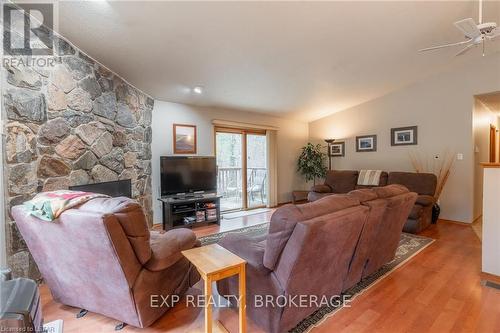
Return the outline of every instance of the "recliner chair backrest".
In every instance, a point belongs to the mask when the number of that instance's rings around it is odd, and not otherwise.
[[[127,232],[125,220],[139,218],[140,225],[140,215],[132,200],[125,198],[98,198],[90,201],[77,208],[64,211],[59,218],[52,222],[44,221],[30,215],[22,205],[14,207],[12,212],[18,227],[24,239],[55,299],[65,304],[95,312],[114,318],[129,318],[128,322],[134,325],[140,325],[138,320],[135,324],[130,318],[138,318],[130,289],[142,265],[136,256],[138,252],[143,261],[147,256],[146,246],[139,231],[142,227],[130,227]],[[104,299],[109,305],[103,308],[100,303]]]
[[[305,221],[313,218],[335,212],[339,210],[359,205],[359,200],[345,195],[333,195],[321,199],[314,202],[301,205],[286,205],[279,208],[274,212],[271,218],[269,232],[267,238],[266,246],[263,263],[265,267],[272,270],[276,264],[297,223],[301,221]]]
[[[359,205],[348,207],[329,214],[319,216],[297,223],[272,273],[284,290],[287,296],[297,296],[304,295],[308,301],[313,294],[319,299],[325,297],[330,298],[341,294],[343,284],[348,272],[349,264],[353,255],[359,236],[368,214],[369,209],[364,206]],[[292,306],[284,308],[282,316],[282,327],[289,328],[299,318],[304,318],[318,308],[311,304],[311,306],[301,307]]]
[[[382,219],[382,223],[379,228],[376,237],[377,246],[374,246],[369,253],[369,257],[362,276],[365,277],[371,274],[377,270],[383,265],[393,259],[400,242],[402,229],[413,206],[417,198],[417,194],[413,192],[409,192],[406,187],[399,185],[390,185],[385,187],[375,188],[373,190],[379,198],[387,201],[387,206]]]
[[[388,201],[384,199],[379,199],[375,191],[368,189],[360,189],[349,192],[348,195],[356,198],[360,201],[362,205],[367,206],[369,210],[368,216],[364,225],[357,244],[356,249],[349,267],[349,272],[344,284],[343,291],[344,291],[352,287],[360,281],[368,259],[373,248],[378,246],[377,236],[379,231],[384,223],[383,219],[388,203]]]

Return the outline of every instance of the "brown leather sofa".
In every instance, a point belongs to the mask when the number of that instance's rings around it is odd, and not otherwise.
[[[66,210],[55,222],[46,222],[29,215],[22,205],[14,207],[12,213],[19,229],[55,300],[64,304],[104,315],[137,327],[147,327],[167,311],[168,306],[151,307],[151,295],[181,295],[198,281],[200,277],[196,270],[179,252],[199,245],[194,233],[187,229],[176,229],[166,233],[152,232],[148,230],[144,214],[140,205],[131,199],[120,197],[94,199],[74,209]]]
[[[403,231],[411,233],[419,233],[430,225],[432,221],[432,208],[436,202],[434,196],[437,184],[437,178],[434,174],[426,173],[398,172],[382,172],[378,186],[397,184],[403,185],[413,192],[418,194],[417,200],[407,219]],[[312,186],[307,198],[311,202],[319,199],[323,197],[337,193],[345,193],[357,189],[366,188],[370,186],[361,186],[357,185],[359,171],[355,170],[330,170],[327,174],[324,184]]]
[[[289,300],[304,294],[308,298],[312,295],[320,299],[338,295],[360,281],[362,277],[369,275],[394,258],[401,234],[401,230],[408,214],[418,195],[397,184],[372,190],[364,189],[341,195],[331,195],[311,203],[300,205],[286,205],[277,209],[272,216],[268,235],[258,238],[232,234],[227,235],[218,243],[246,260],[247,288],[247,315],[266,332],[286,332],[295,326],[318,308],[313,303],[308,306],[298,306],[289,301],[285,307],[276,302],[261,306],[259,302],[270,296],[274,302],[280,297]],[[238,295],[238,279],[233,277],[216,283],[220,295]]]

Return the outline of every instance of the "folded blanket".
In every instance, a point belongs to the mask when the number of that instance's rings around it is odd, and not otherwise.
[[[378,186],[380,182],[380,175],[381,177],[382,170],[360,170],[359,174],[358,179],[357,185],[370,186]]]
[[[58,218],[64,211],[82,204],[92,199],[97,198],[109,197],[107,195],[80,191],[58,190],[59,191],[43,192],[38,194],[31,200],[24,203],[24,206],[28,209],[30,214],[43,220],[48,221],[52,221]]]

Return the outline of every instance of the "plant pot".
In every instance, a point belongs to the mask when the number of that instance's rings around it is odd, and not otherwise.
[[[432,224],[436,224],[440,214],[440,206],[436,203],[435,203],[432,208]]]

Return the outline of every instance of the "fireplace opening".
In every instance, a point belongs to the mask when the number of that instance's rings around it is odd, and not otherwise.
[[[69,187],[70,190],[96,193],[108,195],[112,197],[116,197],[123,196],[127,197],[132,198],[132,188],[131,179],[122,180],[90,184],[74,186]]]

